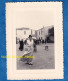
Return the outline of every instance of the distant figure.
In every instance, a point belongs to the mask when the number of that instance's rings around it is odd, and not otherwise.
[[[34,50],[35,53],[37,51],[36,40],[34,40],[34,46],[33,44]]]
[[[23,39],[22,38],[22,40],[18,42],[20,43],[19,50],[21,50],[22,52],[24,45]]]
[[[45,45],[47,43],[47,39],[45,39]]]
[[[44,42],[44,40],[42,40],[42,45]]]
[[[48,51],[48,46],[45,46],[45,50]]]
[[[47,35],[47,43],[49,43],[49,37]]]
[[[24,42],[25,46],[27,42],[27,41],[26,39]]]
[[[45,50],[48,51],[48,45],[46,44],[48,41],[49,40],[47,36],[45,40],[46,47],[45,45]]]

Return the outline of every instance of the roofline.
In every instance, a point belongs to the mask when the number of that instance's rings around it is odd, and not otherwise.
[[[22,28],[16,28],[16,30],[25,30],[23,29],[28,30],[29,30],[29,28],[24,27]]]

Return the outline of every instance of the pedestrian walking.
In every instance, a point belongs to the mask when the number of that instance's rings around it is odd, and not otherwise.
[[[34,40],[34,46],[33,44],[34,52],[37,52],[36,40]]]
[[[25,45],[24,46],[24,54],[22,59],[21,60],[27,64],[32,65],[33,65],[33,46],[34,42],[31,35],[30,34]]]

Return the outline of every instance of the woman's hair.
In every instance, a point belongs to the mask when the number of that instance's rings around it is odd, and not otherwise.
[[[29,37],[32,37],[32,35],[29,35]]]

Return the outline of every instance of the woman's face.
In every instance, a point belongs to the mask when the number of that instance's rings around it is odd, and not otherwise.
[[[32,40],[32,37],[29,37],[30,40]]]

